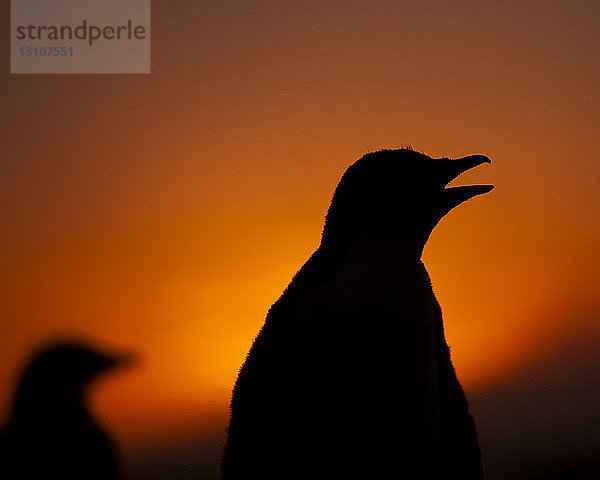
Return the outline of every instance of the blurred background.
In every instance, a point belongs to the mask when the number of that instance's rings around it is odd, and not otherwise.
[[[92,407],[121,447],[131,480],[216,478],[225,434],[229,396],[236,375],[269,307],[319,243],[323,221],[334,187],[347,166],[369,150],[409,145],[431,156],[489,155],[494,163],[461,176],[460,183],[495,183],[496,190],[455,210],[435,230],[423,256],[442,308],[457,373],[466,389],[476,418],[489,479],[599,479],[600,329],[600,172],[599,151],[600,3],[592,1],[291,1],[283,0],[231,1],[153,0],[151,75],[10,75],[8,42],[2,42],[0,198],[0,418],[6,418],[18,369],[39,344],[63,335],[78,336],[115,351],[137,351],[140,364],[95,386]],[[9,3],[3,1],[1,30],[9,38]]]

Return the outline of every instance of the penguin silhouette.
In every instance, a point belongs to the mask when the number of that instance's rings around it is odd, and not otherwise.
[[[268,313],[265,324],[257,336],[236,381],[231,401],[228,437],[223,456],[222,473],[223,480],[258,479],[480,479],[484,476],[475,427],[464,393],[454,371],[444,333],[441,310],[434,295],[426,269],[420,259],[426,241],[439,220],[453,208],[472,197],[491,191],[492,184],[447,188],[447,184],[464,171],[491,160],[480,154],[457,159],[432,158],[410,149],[376,151],[365,155],[347,169],[336,189],[328,211],[320,245]]]
[[[40,480],[44,479],[79,480],[113,480],[123,478],[115,447],[110,438],[92,416],[88,408],[86,394],[94,379],[127,360],[128,356],[112,356],[80,343],[66,342],[43,348],[30,360],[18,382],[16,394],[8,422],[0,435],[0,477],[4,480]]]

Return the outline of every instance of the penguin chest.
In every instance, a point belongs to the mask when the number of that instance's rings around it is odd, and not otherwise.
[[[419,357],[429,354],[435,346],[438,306],[425,271],[417,266],[404,271],[385,268],[341,269],[336,276],[303,298],[295,299],[291,323],[301,331],[306,342],[316,348],[320,345],[341,355],[347,361],[355,360],[361,362],[384,355],[391,355],[389,366],[393,366],[393,358],[406,351]],[[325,358],[334,356],[323,351]]]
[[[330,459],[344,458],[346,473],[355,473],[368,465],[381,464],[384,471],[396,471],[398,466],[385,463],[400,458],[398,452],[402,451],[406,458],[415,458],[410,468],[428,469],[439,455],[440,414],[435,342],[436,303],[433,294],[421,277],[421,289],[415,288],[414,279],[382,283],[378,277],[346,276],[338,278],[303,298],[295,299],[285,336],[281,369],[272,386],[284,386],[281,394],[282,417],[296,434],[294,441],[307,457],[316,456],[310,461],[322,463],[324,450]]]

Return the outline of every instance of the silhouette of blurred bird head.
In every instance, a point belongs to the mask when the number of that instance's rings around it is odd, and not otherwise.
[[[63,402],[80,401],[94,379],[118,366],[130,363],[133,357],[129,355],[112,355],[86,345],[74,342],[65,342],[51,345],[38,351],[25,367],[17,388],[17,401],[15,407],[24,407],[43,404],[50,405]]]
[[[481,155],[473,155],[453,160],[446,158],[432,158],[422,153],[409,149],[382,150],[366,154],[347,169],[336,188],[326,219],[323,235],[323,245],[343,244],[359,236],[384,238],[420,255],[431,232],[444,215],[454,208],[472,197],[486,193],[493,189],[493,185],[481,185],[446,187],[449,183],[464,172],[484,163],[492,163],[488,157]]]

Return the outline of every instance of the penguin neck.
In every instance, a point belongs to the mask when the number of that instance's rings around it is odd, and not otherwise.
[[[365,220],[350,227],[336,224],[330,221],[326,222],[322,237],[321,245],[322,249],[339,255],[349,250],[362,250],[363,255],[376,257],[389,252],[390,258],[401,259],[405,262],[419,262],[434,225],[429,228],[419,223],[408,221],[403,222]]]
[[[422,265],[421,258],[423,247],[402,244],[389,237],[368,235],[356,235],[343,242],[337,243],[326,242],[322,243],[321,248],[332,253],[339,259],[344,259],[347,261],[356,261],[361,264],[367,264],[373,269],[392,269],[400,267],[405,267],[418,266]]]
[[[54,390],[21,392],[16,398],[14,402],[12,415],[16,419],[55,416],[63,417],[73,415],[80,415],[81,412],[87,411],[87,392],[85,388],[80,388],[76,389],[67,389],[63,390],[59,389]]]

